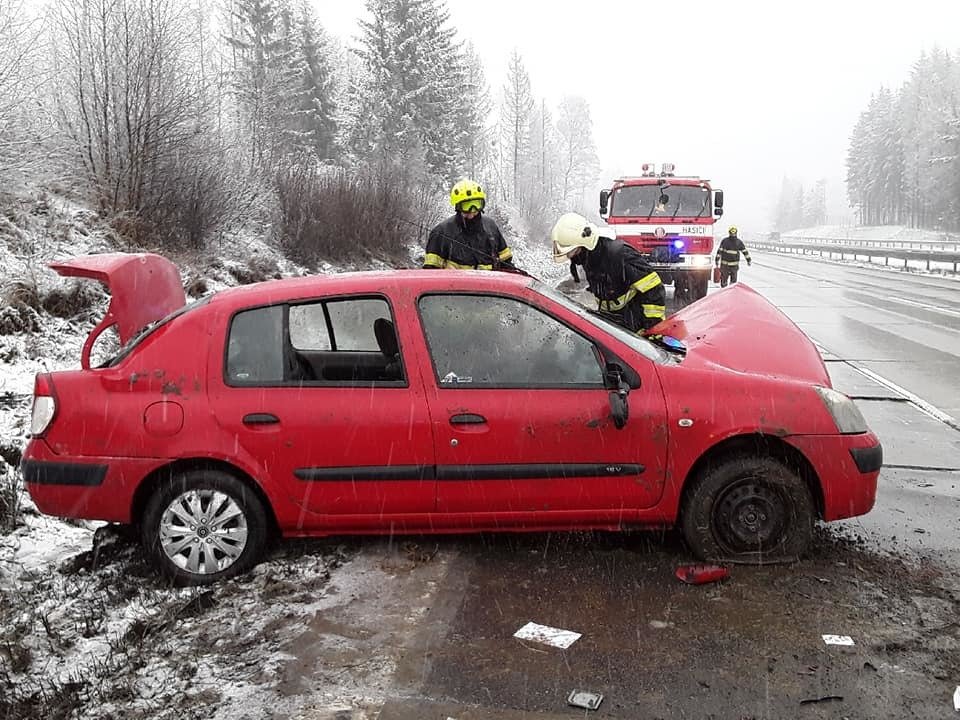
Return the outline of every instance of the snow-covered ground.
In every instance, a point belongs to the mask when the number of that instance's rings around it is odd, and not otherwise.
[[[249,576],[204,590],[176,589],[163,585],[143,562],[136,542],[102,523],[68,522],[40,515],[19,486],[16,465],[28,433],[33,378],[37,372],[78,367],[82,342],[104,312],[110,297],[94,282],[61,278],[46,266],[48,262],[117,248],[108,230],[85,208],[53,197],[27,204],[15,221],[0,218],[0,264],[4,269],[4,294],[21,279],[40,299],[56,291],[76,289],[89,306],[69,319],[10,305],[3,308],[12,323],[35,322],[35,330],[0,335],[0,501],[13,496],[20,507],[19,524],[9,533],[0,528],[0,717],[255,718],[278,712],[294,717],[323,698],[324,707],[342,707],[357,712],[382,698],[374,674],[389,677],[392,663],[387,653],[362,685],[323,677],[305,695],[282,688],[293,664],[297,637],[320,611],[351,600],[357,583],[378,587],[398,585],[391,568],[369,567],[369,561],[338,544],[320,541],[281,546]],[[216,255],[175,257],[187,287],[202,279],[203,295],[235,284],[252,272],[266,277],[307,274],[307,270],[290,263],[261,238],[232,237],[219,244]],[[530,239],[521,223],[507,232],[518,266],[550,284],[567,275],[567,267],[551,261],[548,238]],[[414,238],[409,248],[412,267],[423,250]],[[323,263],[320,273],[337,273],[350,269]],[[399,603],[411,613],[409,600]]]

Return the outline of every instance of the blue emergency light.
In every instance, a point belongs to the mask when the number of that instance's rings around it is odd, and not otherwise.
[[[674,240],[673,245],[675,249],[683,249],[684,245],[684,241],[681,239],[678,239]]]

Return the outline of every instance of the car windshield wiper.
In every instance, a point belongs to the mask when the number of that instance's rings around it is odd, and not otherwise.
[[[698,212],[696,217],[701,217],[703,212],[705,209],[710,196],[709,193],[705,193],[704,200],[699,211]]]

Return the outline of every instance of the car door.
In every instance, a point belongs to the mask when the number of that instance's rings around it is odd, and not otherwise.
[[[262,469],[263,480],[287,495],[306,512],[333,515],[367,516],[350,522],[358,526],[381,524],[385,515],[433,511],[435,500],[433,443],[427,405],[419,373],[411,374],[405,361],[403,337],[395,338],[390,357],[380,349],[373,326],[396,333],[391,308],[385,297],[340,297],[331,299],[244,309],[229,318],[226,345],[221,359],[222,377],[212,391],[214,413],[224,431],[235,436],[237,452]],[[304,526],[312,521],[305,515]]]
[[[636,369],[642,385],[629,395],[630,417],[624,429],[616,429],[610,415],[609,393],[605,386],[599,349],[593,340],[539,308],[513,297],[489,295],[431,294],[419,297],[418,309],[434,372],[431,378],[424,372],[436,440],[438,512],[463,512],[624,511],[650,507],[658,501],[663,487],[666,452],[665,406],[659,382],[651,363]]]

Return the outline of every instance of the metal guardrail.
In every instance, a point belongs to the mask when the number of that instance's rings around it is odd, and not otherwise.
[[[758,249],[795,254],[815,254],[842,259],[857,259],[868,258],[872,263],[872,258],[884,258],[884,265],[889,265],[891,259],[903,261],[903,267],[907,268],[910,261],[925,263],[927,271],[932,270],[932,263],[952,265],[953,273],[957,273],[960,265],[960,252],[953,252],[891,247],[878,247],[850,244],[846,241],[833,243],[821,239],[817,242],[759,241],[750,242],[750,246]]]
[[[960,240],[955,239],[904,240],[857,238],[827,238],[811,236],[788,235],[777,241],[788,244],[832,244],[845,246],[908,249],[947,252],[960,252]]]

